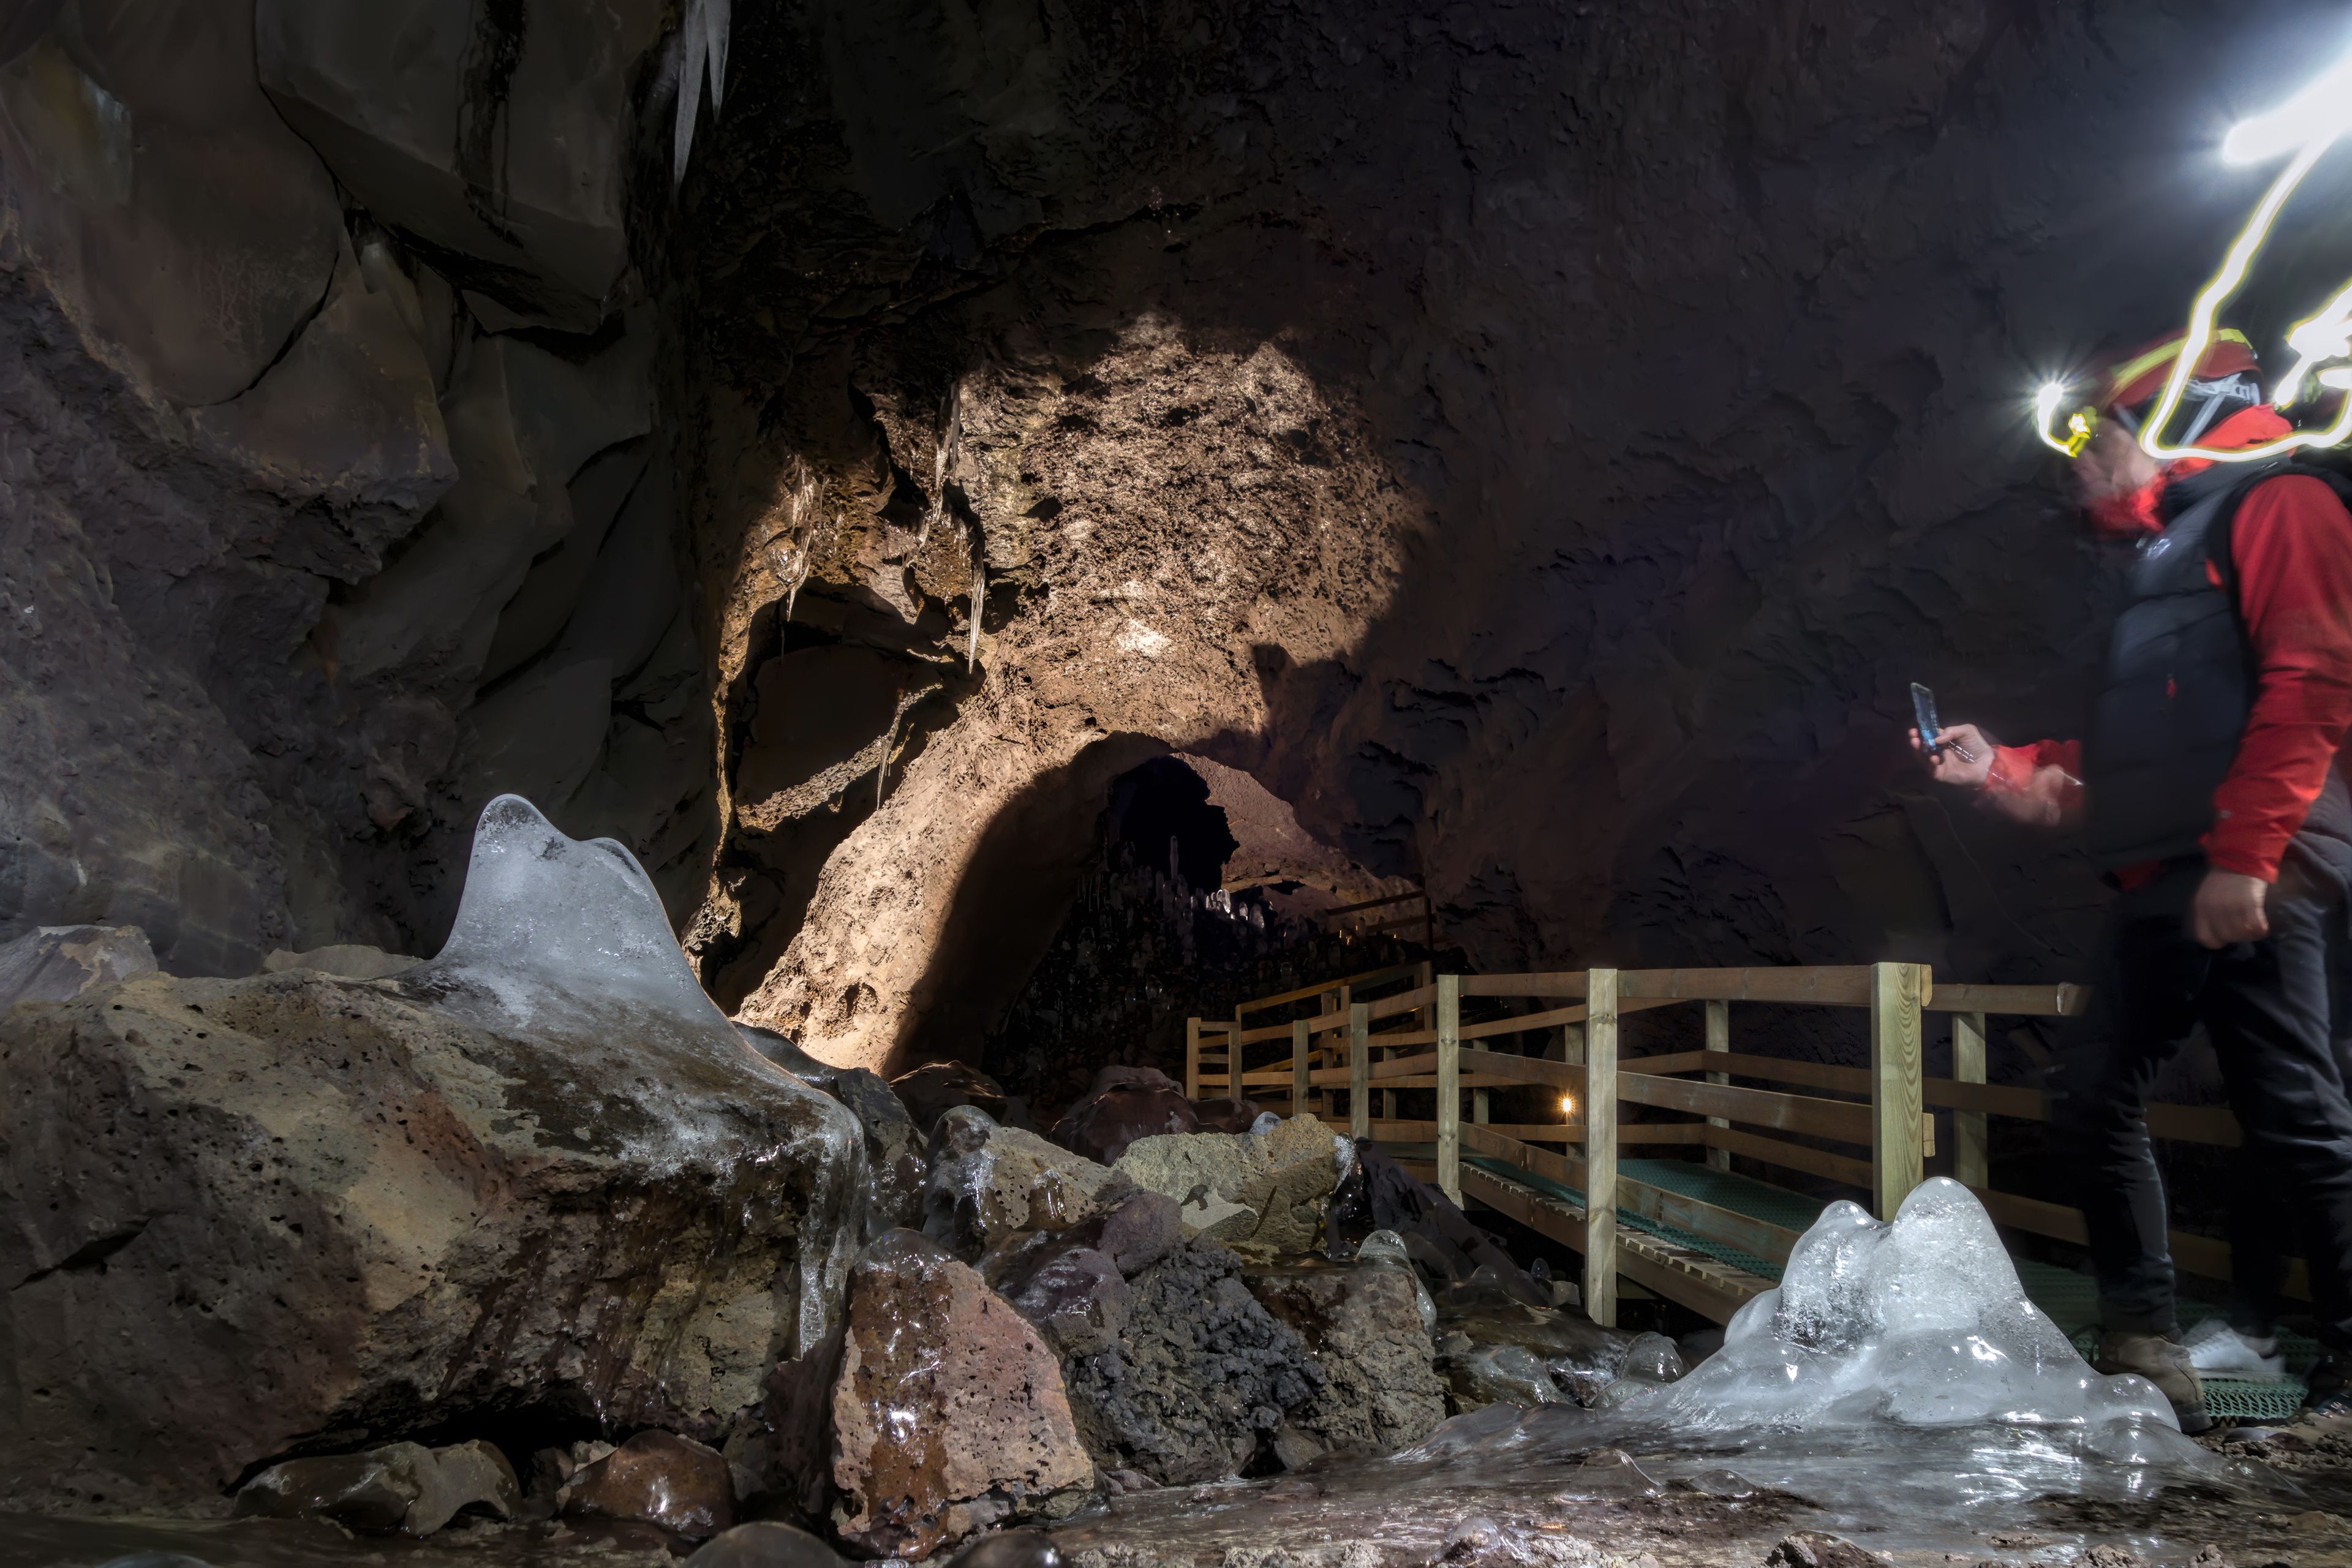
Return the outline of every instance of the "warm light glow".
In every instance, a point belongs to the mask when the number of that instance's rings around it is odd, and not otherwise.
[[[1575,1112],[1575,1102],[1573,1097],[1569,1095],[1562,1095],[1560,1102],[1561,1112],[1564,1118],[1572,1118]]]

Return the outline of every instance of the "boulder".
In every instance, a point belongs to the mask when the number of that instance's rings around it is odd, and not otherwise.
[[[911,1114],[919,1129],[928,1136],[940,1117],[950,1109],[964,1106],[977,1107],[992,1121],[1002,1121],[1007,1110],[1007,1094],[996,1080],[969,1064],[950,1061],[924,1064],[890,1080],[890,1085]]]
[[[751,1053],[694,982],[642,868],[617,844],[572,842],[510,797],[486,809],[453,933],[437,959],[391,981],[354,982],[311,972],[219,980],[141,974],[65,1003],[19,1005],[0,1018],[0,1499],[68,1506],[102,1493],[110,1507],[211,1500],[257,1463],[334,1434],[408,1431],[530,1405],[595,1409],[621,1426],[656,1425],[715,1438],[772,1367],[819,1341],[837,1314],[862,1173],[862,1141],[849,1114]]]
[[[1438,1375],[1416,1294],[1417,1284],[1409,1268],[1377,1262],[1347,1267],[1315,1266],[1254,1272],[1245,1278],[1253,1295],[1279,1321],[1296,1331],[1326,1375],[1323,1386],[1289,1417],[1294,1431],[1326,1452],[1386,1454],[1422,1438],[1447,1415],[1445,1382]]]
[[[478,1440],[436,1450],[404,1441],[359,1454],[294,1459],[273,1466],[250,1479],[237,1493],[234,1511],[240,1517],[324,1519],[360,1533],[401,1533],[418,1538],[435,1533],[464,1509],[477,1506],[502,1520],[514,1519],[520,1508],[520,1492],[513,1469],[500,1450]]]
[[[1132,1190],[1090,1218],[1062,1230],[1041,1230],[1019,1234],[993,1245],[977,1264],[992,1288],[1010,1297],[1018,1293],[1031,1276],[1064,1254],[1077,1249],[1094,1249],[1108,1258],[1121,1276],[1130,1278],[1164,1257],[1185,1239],[1179,1205],[1162,1194]]]
[[[1327,1211],[1327,1245],[1331,1257],[1349,1258],[1365,1237],[1377,1230],[1397,1233],[1416,1258],[1429,1260],[1450,1281],[1467,1281],[1482,1267],[1492,1270],[1491,1278],[1517,1300],[1548,1307],[1549,1289],[1521,1269],[1495,1240],[1472,1224],[1443,1193],[1410,1175],[1370,1140],[1355,1142],[1352,1165],[1333,1194]]]
[[[1255,1100],[1239,1098],[1213,1098],[1193,1100],[1192,1104],[1198,1131],[1237,1134],[1247,1132],[1255,1123],[1261,1112]]]
[[[824,1541],[797,1527],[777,1521],[761,1521],[737,1526],[713,1538],[686,1559],[685,1568],[843,1568],[844,1561]]]
[[[595,328],[628,265],[624,162],[632,71],[661,35],[664,8],[651,0],[543,5],[483,13],[432,0],[261,0],[254,20],[260,79],[289,125],[322,155],[338,180],[377,216],[425,242],[466,287],[485,291],[516,319],[584,331]]]
[[[0,1011],[17,1001],[63,1001],[138,973],[153,972],[158,967],[145,933],[135,926],[74,925],[39,928],[0,946]]]
[[[864,1068],[845,1068],[836,1071],[829,1092],[856,1118],[865,1134],[869,1188],[867,1224],[869,1237],[895,1227],[918,1227],[922,1224],[924,1194],[928,1173],[926,1143],[904,1105],[880,1076]]]
[[[282,973],[308,970],[356,980],[386,978],[419,965],[423,960],[362,944],[336,944],[299,952],[283,950],[273,951],[262,961],[263,973]]]
[[[852,1273],[839,1372],[832,1392],[833,1479],[841,1496],[832,1513],[839,1538],[863,1552],[915,1559],[1011,1519],[1064,1516],[1082,1502],[1091,1483],[1091,1465],[1078,1440],[1059,1366],[1036,1330],[986,1287],[978,1273],[917,1233],[896,1230],[866,1248]]]
[[[1441,1366],[1463,1410],[1503,1399],[1526,1405],[1566,1397],[1589,1405],[1601,1402],[1611,1386],[1627,1379],[1644,1384],[1675,1381],[1684,1373],[1683,1362],[1673,1342],[1654,1333],[1635,1333],[1595,1325],[1580,1313],[1528,1305],[1493,1282],[1454,1287],[1444,1292],[1436,1303]],[[1538,1378],[1553,1392],[1544,1399],[1536,1398],[1532,1378]]]
[[[939,1117],[930,1139],[930,1162],[923,1194],[923,1233],[967,1259],[978,1259],[991,1246],[1026,1229],[1064,1230],[1096,1215],[1110,1197],[1132,1189],[1129,1184],[1114,1184],[1113,1172],[1032,1133],[995,1124],[976,1107],[955,1107]]]
[[[1043,1267],[1030,1273],[1010,1303],[1036,1327],[1059,1356],[1091,1355],[1108,1347],[1127,1322],[1129,1307],[1129,1289],[1111,1258],[1094,1248],[1079,1247],[1064,1250]]]
[[[558,1493],[556,1504],[560,1515],[594,1517],[643,1522],[690,1539],[705,1539],[733,1526],[735,1516],[733,1484],[727,1460],[712,1447],[657,1428],[638,1433],[610,1453],[575,1470]]]
[[[1183,1097],[1181,1086],[1156,1068],[1115,1065],[1101,1068],[1087,1093],[1076,1102],[1055,1125],[1053,1142],[1106,1165],[1117,1162],[1136,1140],[1144,1136],[1192,1133],[1200,1126],[1192,1102]]]
[[[1098,1353],[1073,1360],[1066,1370],[1070,1403],[1088,1450],[1101,1468],[1139,1471],[1160,1485],[1207,1481],[1240,1472],[1263,1450],[1271,1451],[1289,1413],[1309,1403],[1326,1381],[1295,1331],[1275,1319],[1247,1290],[1235,1256],[1221,1245],[1187,1241],[1133,1280],[1128,1321],[1115,1342]]]
[[[1186,1224],[1194,1233],[1209,1233],[1255,1254],[1274,1256],[1309,1251],[1321,1227],[1323,1201],[1339,1182],[1339,1152],[1347,1144],[1312,1114],[1280,1121],[1266,1134],[1196,1133],[1147,1137],[1132,1142],[1113,1169],[1143,1187],[1172,1196],[1187,1205]],[[1255,1220],[1244,1222],[1227,1207],[1210,1207],[1209,1199],[1255,1211]]]

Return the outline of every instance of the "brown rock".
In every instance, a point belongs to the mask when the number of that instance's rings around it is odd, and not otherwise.
[[[1767,1559],[1767,1568],[1891,1568],[1887,1560],[1838,1536],[1823,1532],[1800,1531],[1782,1539]]]
[[[1006,1108],[1006,1094],[996,1080],[968,1064],[950,1061],[928,1063],[890,1079],[890,1087],[906,1105],[919,1130],[929,1135],[936,1121],[950,1109],[971,1105],[985,1112],[992,1122],[1003,1117]]]
[[[863,1552],[918,1558],[990,1526],[1024,1517],[1059,1515],[1076,1507],[1091,1481],[1092,1467],[1077,1438],[1059,1366],[1036,1331],[987,1288],[978,1274],[914,1232],[887,1234],[868,1249],[852,1272],[841,1367],[833,1393],[834,1479],[842,1495],[833,1515],[840,1538]]]
[[[577,1470],[558,1496],[558,1512],[567,1516],[583,1515],[643,1522],[693,1539],[708,1538],[734,1525],[735,1510],[731,1477],[726,1459],[711,1447],[657,1428],[638,1433],[608,1455]]]
[[[477,1026],[403,985],[299,973],[219,981],[143,974],[64,1004],[25,1004],[0,1016],[0,1070],[16,1089],[0,1100],[0,1277],[16,1282],[4,1309],[13,1355],[0,1380],[0,1496],[68,1502],[93,1492],[174,1503],[214,1497],[254,1464],[353,1417],[400,1429],[458,1420],[491,1403],[591,1401],[628,1424],[654,1421],[711,1433],[757,1394],[768,1368],[822,1335],[848,1260],[860,1134],[848,1114],[725,1038],[646,1028],[600,1040]],[[748,1165],[743,1149],[774,1152],[773,1164]]]
[[[395,1443],[365,1453],[289,1460],[261,1472],[238,1491],[234,1511],[241,1517],[324,1519],[362,1533],[402,1533],[419,1538],[433,1534],[466,1508],[478,1506],[503,1520],[515,1518],[521,1506],[517,1477],[500,1450],[478,1440],[440,1449],[428,1449],[414,1443]]]
[[[1110,1170],[1028,1131],[996,1125],[975,1107],[955,1107],[941,1115],[934,1128],[923,1200],[923,1233],[967,1258],[976,1259],[991,1247],[1026,1229],[1065,1230],[1094,1217],[1118,1194],[1132,1190],[1131,1184],[1117,1183]]]
[[[65,1001],[89,989],[157,968],[146,934],[134,926],[110,927],[85,926],[43,927],[0,946],[0,1009],[18,1001]]]

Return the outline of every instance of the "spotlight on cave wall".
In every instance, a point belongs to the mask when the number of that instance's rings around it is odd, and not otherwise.
[[[1214,889],[1221,884],[1226,861],[1241,847],[1231,832],[1225,810],[1209,803],[1209,787],[1201,775],[1174,758],[1160,756],[1121,775],[1113,782],[1104,826],[1108,847],[1128,846],[1137,863],[1168,869],[1192,889]]]

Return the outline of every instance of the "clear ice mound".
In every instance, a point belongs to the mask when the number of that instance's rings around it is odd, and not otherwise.
[[[627,1103],[608,1103],[605,1115],[631,1152],[655,1165],[760,1163],[777,1153],[746,1141],[746,1129],[711,1109],[750,1095],[807,1100],[808,1122],[862,1191],[865,1143],[855,1119],[836,1102],[774,1067],[751,1047],[704,991],[681,952],[650,879],[629,849],[611,839],[572,840],[520,795],[503,795],[487,804],[478,825],[459,906],[449,938],[434,959],[398,976],[394,984],[476,1026],[559,1042],[585,1083],[630,1085]]]
[[[1892,1223],[1880,1225],[1854,1204],[1832,1204],[1794,1247],[1780,1287],[1753,1299],[1728,1325],[1723,1348],[1679,1381],[1638,1394],[1610,1409],[1496,1404],[1444,1423],[1420,1445],[1385,1459],[1329,1461],[1316,1467],[1317,1495],[1305,1500],[1250,1484],[1143,1493],[1112,1500],[1105,1516],[1056,1532],[1066,1553],[1097,1542],[1203,1552],[1368,1538],[1436,1556],[1449,1529],[1474,1518],[1540,1531],[1581,1528],[1580,1503],[1676,1483],[1730,1497],[1769,1489],[1811,1505],[1803,1525],[1854,1534],[1875,1551],[1951,1545],[1992,1522],[2070,1534],[2065,1512],[2037,1518],[2038,1499],[2079,1499],[2121,1504],[2184,1484],[2283,1500],[2301,1495],[2266,1466],[2215,1456],[2182,1436],[2163,1397],[2144,1379],[2097,1375],[2027,1297],[1987,1215],[1967,1188],[1939,1178],[1915,1189]]]
[[[1793,1248],[1780,1286],[1751,1300],[1730,1321],[1722,1348],[1683,1380],[1626,1403],[1624,1415],[1662,1418],[1694,1432],[1767,1426],[1813,1430],[1890,1423],[1910,1426],[2001,1425],[2088,1428],[2144,1424],[2179,1429],[2168,1402],[2144,1378],[2095,1373],[2055,1324],[2027,1298],[1990,1216],[1965,1186],[1938,1176],[1913,1190],[1891,1224],[1880,1224],[1850,1201],[1830,1205]]]

